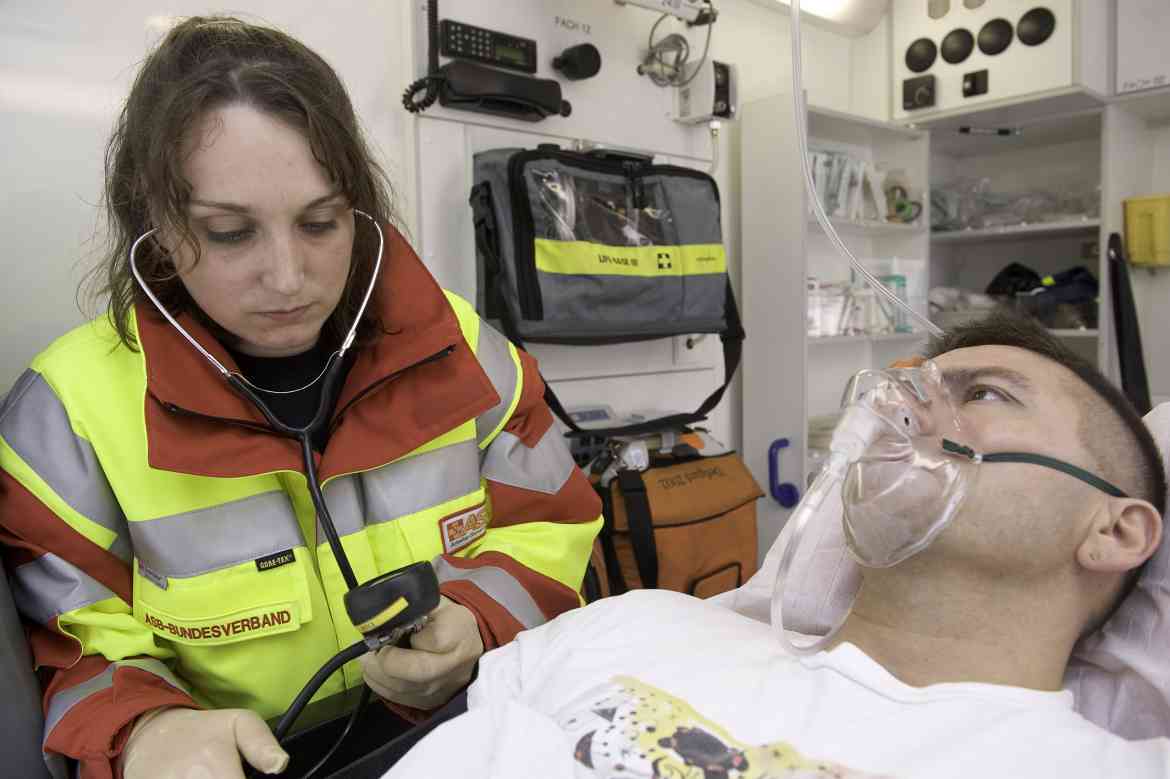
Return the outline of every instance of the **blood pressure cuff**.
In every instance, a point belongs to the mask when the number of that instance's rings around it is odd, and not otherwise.
[[[743,332],[727,274],[726,254],[722,241],[719,189],[708,173],[678,166],[653,164],[649,159],[627,155],[603,156],[543,147],[534,150],[498,149],[475,154],[471,205],[474,215],[477,252],[477,307],[484,318],[497,321],[512,341],[589,345],[640,341],[694,333],[720,334],[724,346],[725,384],[693,414],[677,415],[670,422],[675,425],[699,421],[718,403],[739,362]],[[567,416],[553,398],[549,405],[568,423]]]

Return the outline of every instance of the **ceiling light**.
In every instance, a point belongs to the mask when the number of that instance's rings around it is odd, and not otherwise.
[[[830,23],[846,34],[853,35],[863,35],[872,31],[889,11],[889,0],[801,0],[800,5],[801,11]],[[790,6],[790,0],[777,0],[780,4]]]

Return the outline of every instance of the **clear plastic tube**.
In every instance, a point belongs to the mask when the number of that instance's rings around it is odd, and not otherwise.
[[[812,204],[815,216],[831,242],[841,255],[849,260],[856,271],[881,295],[893,305],[903,310],[933,335],[941,336],[944,332],[927,318],[915,310],[877,279],[853,254],[842,240],[830,221],[817,196],[810,163],[807,135],[807,108],[802,83],[802,68],[800,0],[790,0],[791,24],[792,96],[794,104],[795,124],[802,169],[808,194]]]

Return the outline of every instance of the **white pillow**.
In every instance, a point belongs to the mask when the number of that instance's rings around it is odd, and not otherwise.
[[[1150,560],[1133,590],[1104,627],[1076,645],[1065,678],[1066,687],[1074,692],[1077,710],[1090,720],[1120,736],[1131,739],[1170,736],[1170,526],[1157,552]],[[826,500],[820,516],[810,521],[809,533],[793,563],[790,577],[799,585],[786,587],[784,608],[786,627],[804,634],[823,635],[847,613],[860,581],[860,569],[847,553],[841,521],[842,506],[839,498]],[[760,570],[740,588],[717,596],[711,600],[759,621],[769,622],[771,600],[780,559],[791,531],[787,525],[770,549]],[[1162,403],[1144,418],[1160,448],[1170,471],[1170,403]]]

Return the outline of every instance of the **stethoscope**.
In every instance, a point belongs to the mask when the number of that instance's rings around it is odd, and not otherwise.
[[[396,570],[359,585],[339,537],[325,501],[315,462],[312,437],[328,424],[343,372],[344,356],[354,342],[357,330],[374,291],[383,259],[384,234],[377,220],[362,210],[352,210],[372,223],[379,237],[378,252],[370,282],[358,311],[345,338],[315,379],[299,389],[279,391],[256,386],[240,373],[229,370],[182,327],[150,289],[137,268],[136,255],[140,245],[158,231],[154,227],[136,239],[129,250],[130,269],[139,287],[158,311],[223,377],[234,390],[253,404],[276,433],[297,440],[300,444],[308,487],[320,523],[347,587],[345,606],[350,619],[364,638],[338,653],[316,673],[285,712],[274,731],[275,738],[282,741],[305,706],[319,688],[336,670],[365,653],[399,641],[408,633],[420,628],[439,601],[438,583],[431,563],[423,561]],[[311,421],[304,427],[293,427],[279,420],[257,393],[290,394],[310,388],[323,380],[318,407]],[[357,718],[370,700],[370,689],[367,685],[344,730],[333,747],[302,779],[308,779],[329,760],[348,734]]]

